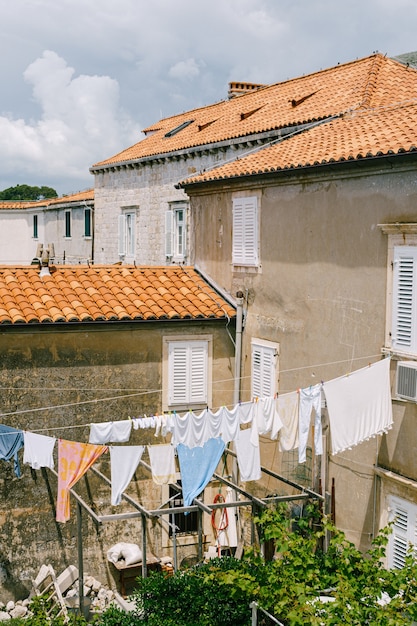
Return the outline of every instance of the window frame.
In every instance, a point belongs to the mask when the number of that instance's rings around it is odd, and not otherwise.
[[[187,203],[183,202],[170,204],[170,208],[165,212],[165,256],[175,262],[183,262],[187,256],[187,222],[188,208]],[[182,213],[182,219],[179,218]]]
[[[84,210],[84,238],[87,239],[91,239],[92,237],[92,208],[90,207],[85,207]]]
[[[136,235],[137,209],[133,207],[122,209],[122,214],[119,214],[118,227],[118,256],[122,259],[132,261],[134,261],[136,254]]]
[[[251,343],[251,398],[274,396],[277,391],[279,347],[279,343],[269,341],[255,338],[252,338]],[[258,352],[259,358],[259,367],[257,367],[256,356]]]
[[[210,407],[212,402],[212,365],[213,343],[212,335],[173,335],[163,337],[163,410],[174,410],[178,411]],[[196,376],[192,374],[194,366],[194,371],[203,368],[202,372],[204,389],[202,394],[197,393],[198,386],[194,386],[196,382]],[[181,368],[186,368],[185,381],[181,381]],[[203,363],[197,353],[204,349]],[[180,378],[179,386],[175,385]],[[176,366],[177,372],[173,371]]]
[[[64,225],[65,231],[64,238],[67,239],[71,239],[72,237],[72,220],[71,209],[66,209],[64,212]]]
[[[37,240],[39,237],[39,223],[38,214],[33,214],[32,225],[33,239]]]
[[[232,265],[239,267],[257,268],[260,266],[259,217],[259,199],[258,195],[243,196],[239,195],[232,199]]]
[[[400,356],[408,356],[412,358],[417,358],[417,223],[404,223],[400,224],[378,224],[384,234],[388,235],[387,278],[385,349]],[[413,263],[414,273],[411,288],[412,311],[408,313],[411,325],[409,330],[410,334],[410,343],[406,346],[404,341],[397,340],[395,328],[400,319],[399,310],[399,296],[398,292],[400,285],[398,274],[401,266],[400,256],[411,255],[414,259]],[[403,282],[404,290],[407,286]]]

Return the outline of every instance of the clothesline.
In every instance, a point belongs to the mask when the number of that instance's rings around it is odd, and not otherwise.
[[[216,412],[206,409],[199,414],[189,411],[183,416],[171,413],[152,418],[140,418],[90,424],[90,438],[88,444],[58,439],[58,474],[57,521],[66,521],[69,517],[69,490],[103,453],[110,449],[112,472],[112,504],[118,504],[122,493],[131,480],[146,446],[106,446],[107,442],[125,443],[129,441],[133,425],[139,429],[141,420],[146,420],[145,427],[157,427],[158,435],[163,427],[172,437],[171,444],[161,444],[166,448],[158,458],[159,470],[151,473],[161,476],[161,464],[169,460],[168,482],[175,476],[174,448],[176,448],[184,484],[183,491],[184,500],[191,503],[210,481],[227,443],[234,441],[241,478],[244,482],[258,480],[261,476],[259,434],[269,433],[273,440],[280,434],[279,445],[281,450],[290,450],[298,446],[300,464],[306,461],[306,448],[311,426],[311,418],[314,414],[313,436],[315,453],[322,455],[321,413],[321,396],[323,389],[327,402],[333,455],[390,429],[392,425],[392,409],[389,374],[390,359],[383,359],[377,363],[356,371],[351,374],[286,394],[261,398],[244,403],[238,403],[231,409],[223,407]],[[57,438],[19,430],[6,425],[0,425],[0,458],[14,460],[15,474],[21,476],[17,452],[24,446],[24,461],[34,469],[54,466],[52,454]],[[148,450],[163,448],[149,445]],[[240,429],[245,424],[251,424],[250,428]],[[165,467],[163,475],[165,480],[167,476]]]
[[[95,403],[104,402],[112,400],[116,400],[143,395],[160,394],[164,391],[160,388],[151,390],[144,390],[129,394],[125,394],[103,398],[94,398],[90,400],[80,401],[57,405],[27,409],[5,413],[1,413],[0,417],[5,417],[22,414],[56,409]],[[351,363],[354,361],[381,358],[381,354],[359,357],[318,364],[303,366],[280,371],[280,374],[314,368],[340,364],[345,363]],[[5,390],[28,390],[32,391],[36,390],[71,391],[92,391],[91,387],[87,388],[78,388],[55,387],[51,388],[43,387],[39,388],[33,387],[0,387],[0,391]],[[221,383],[236,380],[233,378],[221,379],[212,382],[213,385]],[[94,392],[101,389],[109,391],[115,388],[95,388]],[[251,378],[250,376],[240,377],[240,381]]]

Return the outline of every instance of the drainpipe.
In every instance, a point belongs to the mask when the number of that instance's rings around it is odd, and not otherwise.
[[[242,341],[243,317],[243,309],[244,295],[242,291],[238,291],[236,294],[237,309],[236,310],[236,327],[235,350],[235,360],[234,383],[234,405],[238,404],[240,400],[240,389],[241,367]]]

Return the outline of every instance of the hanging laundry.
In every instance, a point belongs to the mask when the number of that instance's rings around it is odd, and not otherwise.
[[[159,445],[148,445],[148,451],[149,455],[153,481],[159,485],[163,485],[177,482],[176,481],[175,452],[174,446],[170,444],[163,444]]]
[[[107,446],[99,445],[87,444],[59,439],[58,442],[58,488],[56,512],[56,520],[59,522],[66,522],[70,517],[70,504],[69,491],[101,455],[108,450]]]
[[[316,455],[322,455],[322,436],[321,413],[321,390],[322,386],[319,382],[319,384],[300,390],[299,411],[299,463],[306,463],[306,450],[311,420],[311,413],[314,412],[314,446]]]
[[[144,452],[144,446],[109,446],[111,465],[111,504],[115,506],[120,504],[122,494],[130,483]]]
[[[255,425],[258,435],[265,435],[271,431],[271,438],[277,438],[276,437],[283,424],[277,410],[277,405],[275,397],[270,396],[258,398],[254,403],[254,411],[252,425],[252,429]],[[272,430],[274,434],[274,437],[272,437]],[[252,442],[256,445],[256,441]]]
[[[259,440],[257,445],[253,443],[254,439],[254,431],[257,435],[257,429],[250,429],[240,430],[238,437],[234,442],[241,479],[244,482],[258,480],[261,478],[260,454],[259,444]]]
[[[282,423],[282,427],[280,431],[279,445],[280,451],[287,451],[292,450],[298,447],[298,433],[299,411],[299,393],[295,391],[285,394],[279,395],[277,399],[277,410]]]
[[[390,358],[386,358],[374,364],[353,372],[345,376],[324,383],[324,390],[329,416],[332,454],[336,454],[344,450],[349,449],[370,438],[388,431],[392,426],[393,422],[390,383]]]
[[[21,474],[20,465],[18,457],[18,451],[23,447],[24,443],[23,432],[7,425],[0,424],[0,459],[8,461],[14,458],[14,471],[16,476],[20,478]]]
[[[132,426],[132,420],[128,419],[129,420],[124,420],[112,422],[94,423],[90,424],[90,430],[89,443],[93,444],[120,443],[128,442],[130,437]]]
[[[254,414],[255,407],[255,403],[252,401],[246,401],[248,402],[243,402],[236,405],[238,408],[238,412],[239,420],[240,424],[247,424],[252,422]]]
[[[181,416],[174,412],[173,419],[172,442],[175,447],[176,446],[181,443],[191,448],[204,445],[209,437],[205,437],[206,424],[208,411],[206,409],[197,415],[192,411],[188,411],[182,416]]]
[[[184,503],[184,506],[190,506],[193,501],[204,489],[212,477],[220,460],[225,448],[225,442],[220,438],[214,438],[208,440],[204,445],[191,448],[183,444],[177,445],[177,451],[180,468]]]
[[[238,403],[231,410],[226,407],[222,407],[219,412],[221,421],[220,426],[220,435],[225,443],[226,444],[230,442],[235,440],[238,435],[240,427],[240,407]]]
[[[38,470],[42,467],[54,468],[54,464],[53,453],[56,441],[56,438],[30,432],[24,430],[23,434],[24,440],[24,448],[23,463],[30,465],[32,469]]]

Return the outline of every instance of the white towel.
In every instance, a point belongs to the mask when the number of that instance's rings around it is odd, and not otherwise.
[[[282,427],[280,431],[280,436],[279,443],[280,451],[287,451],[295,449],[298,445],[298,427],[299,405],[299,393],[295,391],[290,393],[279,395],[277,401],[277,409],[282,422]]]
[[[393,422],[390,383],[390,358],[386,358],[374,364],[355,371],[350,374],[324,383],[324,391],[327,403],[330,426],[331,443],[332,455],[357,445],[373,436],[387,432],[391,427]]]
[[[252,429],[240,430],[238,437],[234,443],[236,451],[241,480],[244,482],[257,480],[261,479],[260,454],[259,445],[255,445],[252,443],[253,437]]]
[[[90,423],[90,430],[89,443],[94,444],[105,444],[109,442],[116,443],[123,443],[129,441],[132,427],[132,420],[123,420],[114,422]]]
[[[176,478],[175,455],[174,446],[170,444],[163,444],[159,445],[148,445],[148,451],[149,455],[153,481],[158,485],[162,485],[176,482]]]
[[[53,452],[56,441],[56,438],[24,431],[23,430],[24,446],[23,464],[29,464],[34,469],[39,469],[42,467],[54,468]]]
[[[129,484],[140,461],[144,450],[144,446],[109,446],[111,465],[111,505],[120,505],[122,494]]]
[[[306,462],[306,450],[311,420],[311,413],[314,412],[314,439],[315,455],[322,455],[322,437],[321,414],[321,384],[317,384],[307,388],[301,389],[300,393],[299,416],[299,464]]]

